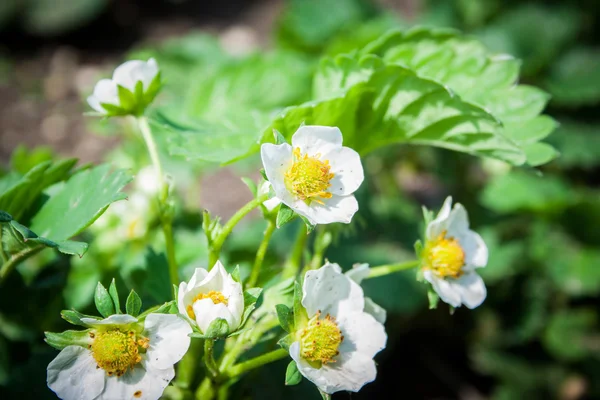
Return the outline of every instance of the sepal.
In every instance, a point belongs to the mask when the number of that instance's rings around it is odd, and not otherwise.
[[[57,350],[61,350],[68,346],[75,345],[86,347],[91,344],[90,329],[86,329],[88,330],[78,331],[69,330],[61,333],[44,332],[45,336],[45,342]]]

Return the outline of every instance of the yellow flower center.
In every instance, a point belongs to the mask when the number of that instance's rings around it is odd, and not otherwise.
[[[228,299],[224,297],[221,291],[210,291],[208,292],[199,294],[193,298],[190,305],[188,305],[186,309],[190,318],[195,320],[195,314],[193,310],[193,305],[196,301],[208,298],[212,300],[213,304],[217,304],[222,303],[228,306]]]
[[[339,348],[344,338],[334,318],[327,314],[324,319],[320,319],[321,313],[319,310],[316,315],[309,321],[307,326],[300,334],[301,355],[305,360],[315,363],[317,367],[330,362],[336,362],[333,358],[339,354]]]
[[[141,354],[149,347],[149,339],[142,337],[138,338],[135,331],[129,331],[125,332],[117,329],[102,332],[90,333],[90,337],[94,340],[90,346],[90,348],[93,356],[99,368],[104,369],[109,377],[115,375],[121,377],[129,368],[133,369],[135,365],[142,361]]]
[[[330,171],[330,166],[328,160],[323,161],[319,160],[320,154],[311,157],[306,154],[302,155],[300,149],[296,147],[293,151],[294,159],[292,164],[289,169],[285,172],[284,181],[286,187],[290,193],[309,204],[313,201],[322,204],[324,203],[318,198],[330,199],[333,195],[326,190],[331,186],[330,180],[335,176]]]
[[[424,259],[425,264],[424,268],[433,270],[439,277],[446,277],[459,278],[463,273],[462,268],[465,263],[465,253],[458,240],[452,237],[446,237],[447,232],[445,230],[434,240],[427,241],[424,251],[425,256]]]

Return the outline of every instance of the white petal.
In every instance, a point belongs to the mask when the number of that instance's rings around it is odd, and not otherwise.
[[[331,167],[331,171],[335,175],[330,182],[332,186],[328,189],[333,195],[345,196],[351,194],[359,188],[364,179],[364,173],[359,154],[353,149],[345,147],[336,148],[325,154],[320,158],[323,160],[329,160]]]
[[[115,314],[101,320],[97,320],[92,318],[81,318],[81,321],[85,324],[92,327],[96,326],[111,325],[126,325],[135,323],[139,320],[131,315],[125,314]]]
[[[435,274],[428,270],[424,271],[424,277],[427,281],[431,283],[433,288],[442,300],[448,304],[454,307],[459,307],[461,304],[461,295],[458,291],[456,287],[452,285],[449,279],[447,280],[439,277]]]
[[[96,400],[113,400],[130,399],[155,400],[160,398],[164,390],[175,375],[174,368],[169,368],[162,370],[153,368],[142,360],[142,363],[136,365],[134,369],[128,370],[123,376],[119,377],[114,376],[106,378],[106,385],[104,391]]]
[[[178,289],[178,295],[177,300],[178,310],[180,314],[184,315],[188,315],[187,309],[187,305],[189,305],[185,303],[185,296],[188,292],[188,286],[186,282],[181,282]]]
[[[239,322],[236,323],[236,320],[227,306],[223,303],[214,304],[212,300],[208,298],[194,302],[193,309],[196,317],[196,321],[201,331],[205,333],[211,323],[218,318],[222,318],[226,320],[229,326],[229,331],[232,332],[239,326]]]
[[[193,288],[204,280],[208,276],[209,272],[204,268],[196,268],[193,275],[192,276],[188,283],[188,288]]]
[[[285,186],[284,179],[284,175],[293,162],[292,148],[289,144],[273,145],[275,144],[266,143],[261,146],[261,157],[265,173],[272,186],[277,198],[281,200],[289,206],[293,199],[292,195],[288,191]]]
[[[282,203],[281,202],[277,197],[274,197],[262,203],[268,211],[270,212],[272,211],[278,206]],[[258,196],[263,195],[269,193],[270,189],[272,185],[269,181],[264,181],[261,185],[258,190]]]
[[[486,267],[488,260],[488,248],[480,235],[473,231],[469,230],[460,237],[458,238],[459,242],[465,253],[465,264],[466,262],[465,270],[471,270],[474,268]]]
[[[145,321],[145,331],[149,341],[149,347],[146,353],[146,357],[149,364],[158,369],[163,369],[170,368],[182,358],[188,350],[191,338],[188,335],[193,332],[190,326],[184,319],[176,315],[170,314],[149,314]]]
[[[369,314],[373,316],[378,323],[384,324],[387,318],[387,313],[385,309],[377,304],[369,297],[365,297],[365,304],[364,311]]]
[[[139,171],[135,178],[134,184],[141,192],[147,195],[154,195],[159,192],[160,188],[160,182],[157,175],[156,170],[152,167],[145,167]]]
[[[358,203],[353,195],[345,196],[334,196],[330,199],[322,199],[323,205],[313,202],[309,205],[300,200],[296,200],[289,204],[284,200],[282,201],[299,214],[307,218],[313,224],[350,223],[354,214],[358,211]]]
[[[330,263],[316,270],[306,271],[303,287],[302,305],[306,308],[309,317],[315,315],[319,310],[324,314],[328,313],[335,317],[337,317],[345,313],[362,312],[364,307],[364,296],[362,288],[349,278],[340,272]]]
[[[97,100],[98,104],[100,103],[111,104],[116,106],[120,105],[118,94],[117,86],[113,80],[107,79],[101,79],[96,85],[93,92],[93,97]],[[94,107],[91,103],[90,106]]]
[[[370,358],[358,352],[342,353],[337,357],[335,363],[329,363],[323,366],[319,369],[314,368],[300,357],[300,347],[299,342],[294,342],[290,347],[290,355],[296,362],[300,373],[312,382],[324,392],[330,394],[340,391],[348,391],[357,392],[367,383],[372,382],[375,378],[377,373],[374,361]]]
[[[92,356],[90,351],[79,346],[66,346],[47,367],[47,384],[50,389],[55,392],[58,397],[65,400],[73,399],[82,400],[91,400],[95,398],[102,392],[104,387],[105,371],[97,368],[97,364]]]
[[[455,237],[459,237],[469,230],[469,224],[468,215],[465,208],[460,203],[456,203],[453,208],[448,218],[447,225],[447,230],[448,236]]]
[[[143,86],[144,90],[148,89],[150,85],[158,73],[159,71],[158,64],[154,58],[150,58],[145,64],[141,71],[139,79],[143,82]]]
[[[137,81],[141,80],[143,74],[142,72],[145,65],[145,61],[135,60],[131,60],[122,64],[116,68],[113,74],[113,81],[117,84],[133,92],[135,88]]]
[[[452,203],[452,197],[448,196],[444,202],[444,203],[436,218],[427,225],[426,232],[426,238],[431,240],[437,238],[443,231],[447,229],[447,221],[450,214]]]
[[[452,281],[451,284],[460,295],[462,303],[467,307],[471,309],[475,308],[482,304],[486,297],[486,288],[483,279],[478,274],[471,272],[463,275],[457,279]]]
[[[379,322],[371,315],[365,312],[353,312],[355,313],[340,314],[338,320],[338,325],[344,336],[344,340],[339,349],[341,353],[352,351],[356,351],[361,353],[371,359],[386,346],[387,336],[383,325]]]
[[[101,106],[100,102],[95,96],[91,95],[92,96],[88,96],[87,101],[90,106],[96,111],[103,114],[107,114],[108,112]]]
[[[311,156],[315,156],[317,153],[323,155],[337,148],[341,148],[343,139],[341,131],[337,127],[321,126],[314,126],[306,125],[299,128],[292,137],[292,147],[294,148],[299,147],[302,153]]]
[[[360,285],[363,280],[367,278],[370,272],[369,268],[369,264],[365,263],[360,264],[354,264],[352,268],[345,273],[348,277],[358,284]]]

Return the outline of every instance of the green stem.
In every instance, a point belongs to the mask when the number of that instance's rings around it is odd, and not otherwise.
[[[265,230],[263,239],[258,249],[253,267],[251,274],[247,283],[247,287],[254,287],[257,283],[266,253],[271,237],[274,232],[276,228],[275,222],[271,219],[269,219]]]
[[[40,251],[46,247],[40,246],[35,248],[28,248],[20,252],[15,254],[5,263],[4,263],[0,269],[0,286],[12,271],[22,262],[28,258],[36,254]]]
[[[159,155],[157,146],[151,131],[147,118],[142,116],[136,119],[137,123],[147,147],[149,155],[156,172],[160,190],[158,198],[159,202],[161,224],[165,239],[165,243],[170,279],[172,285],[179,285],[178,269],[175,256],[175,252],[174,239],[172,227],[172,218],[168,202],[169,192],[169,188],[167,182],[165,181],[164,174]]]
[[[420,265],[420,260],[412,260],[403,263],[379,266],[371,268],[367,279],[383,276],[393,273],[414,268]]]
[[[270,197],[268,193],[257,197],[249,202],[236,212],[223,227],[219,234],[210,245],[209,258],[208,266],[210,270],[218,260],[220,255],[220,251],[225,241],[236,225],[252,210],[260,205]]]
[[[198,361],[203,352],[202,341],[198,339],[191,339],[190,347],[187,352],[177,366],[176,385],[184,389],[191,389],[196,373],[196,370],[199,363]]]
[[[3,227],[1,223],[0,226],[0,255],[2,258],[2,262],[4,263],[8,261],[9,259],[4,250],[3,235]]]
[[[325,227],[322,226],[318,228],[317,234],[314,241],[313,248],[313,256],[310,263],[306,265],[302,272],[303,277],[307,270],[316,269],[321,268],[323,259],[325,252],[331,243],[331,233],[327,232]]]
[[[277,361],[284,358],[288,355],[288,351],[282,348],[278,349],[235,365],[231,367],[227,370],[227,375],[230,377],[234,377],[242,374],[248,371],[259,367],[272,362]]]
[[[206,339],[204,345],[204,358],[205,364],[209,373],[213,377],[211,378],[216,378],[219,374],[219,369],[214,358],[214,348],[215,340],[210,339]]]
[[[308,236],[306,227],[304,223],[301,223],[297,235],[292,251],[285,265],[283,270],[282,279],[287,279],[296,276],[301,267],[304,249]]]
[[[212,400],[215,396],[215,390],[212,382],[209,378],[204,378],[196,391],[195,396],[197,400]]]

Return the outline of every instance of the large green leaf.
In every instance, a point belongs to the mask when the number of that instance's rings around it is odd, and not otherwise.
[[[527,156],[527,160],[530,165],[540,165],[556,157],[557,153],[547,145],[539,146],[538,142],[552,132],[556,126],[550,118],[538,116],[548,102],[549,96],[541,90],[527,85],[517,85],[520,64],[518,60],[506,55],[494,55],[476,40],[459,35],[456,31],[443,29],[429,30],[416,28],[405,32],[399,31],[391,32],[368,45],[361,51],[361,55],[374,54],[382,58],[385,63],[401,65],[415,71],[418,76],[433,80],[459,95],[464,101],[480,106],[502,123],[503,129],[497,133],[516,143]],[[530,133],[533,124],[536,135]]]
[[[399,143],[425,144],[500,159],[519,165],[525,161],[525,155],[515,144],[501,134],[501,125],[496,118],[478,106],[465,102],[441,84],[418,76],[410,69],[397,65],[386,65],[379,57],[368,55],[359,58],[343,55],[332,59],[325,59],[315,80],[315,96],[318,100],[285,110],[272,126],[289,138],[302,123],[320,125],[338,126],[344,134],[344,144],[363,154],[388,144]],[[264,140],[270,141],[270,128],[265,131]]]
[[[553,97],[553,101],[557,104],[568,106],[593,105],[600,102],[600,49],[596,48],[591,48],[579,47],[571,50],[565,54],[554,63],[550,71],[550,75],[546,83],[546,85]]]
[[[11,214],[13,218],[18,220],[27,212],[29,208],[38,198],[44,189],[55,183],[68,178],[73,167],[77,161],[76,159],[68,159],[54,163],[47,161],[41,163],[35,166],[28,171],[21,177],[16,173],[12,173],[0,180],[0,209]]]
[[[120,191],[132,178],[131,174],[123,170],[111,171],[111,166],[107,164],[80,172],[73,176],[66,182],[60,183],[54,186],[50,197],[32,219],[30,229],[40,235],[55,241],[66,240],[76,235],[96,220],[112,202],[126,198],[126,194]]]

